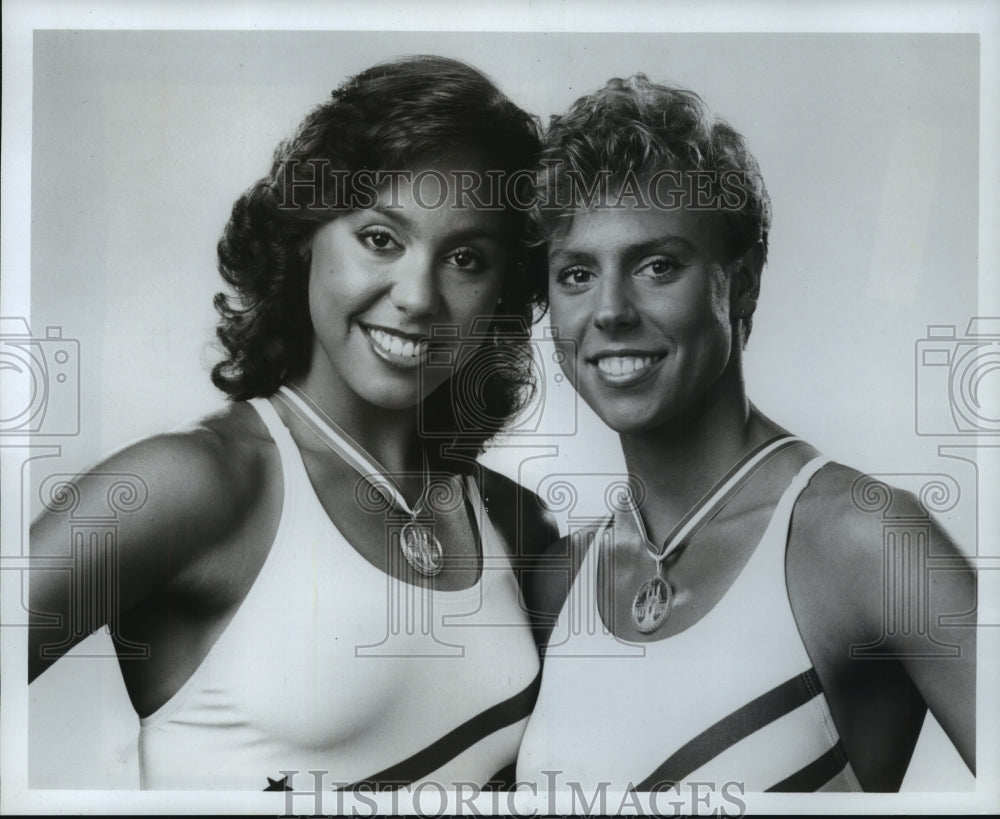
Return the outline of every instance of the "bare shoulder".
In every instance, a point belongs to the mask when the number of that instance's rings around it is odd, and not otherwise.
[[[189,512],[199,512],[210,516],[228,513],[251,495],[267,449],[269,438],[256,413],[244,403],[230,405],[220,412],[200,419],[186,428],[148,438],[129,446],[112,456],[110,462],[130,469],[156,488],[163,502],[182,501]]]
[[[558,537],[558,529],[552,516],[539,496],[516,481],[489,468],[481,467],[481,482],[483,497],[492,523],[501,533],[508,544],[510,554],[520,557],[529,557],[545,553]]]
[[[169,590],[175,593],[206,593],[214,581],[234,575],[224,556],[227,545],[237,542],[239,534],[253,530],[258,497],[268,483],[264,474],[272,447],[265,428],[250,405],[238,404],[179,431],[150,437],[126,446],[91,469],[52,489],[44,510],[31,527],[30,544],[33,566],[30,576],[32,615],[30,634],[32,679],[55,659],[55,655],[42,656],[37,646],[53,639],[52,622],[65,631],[75,620],[66,566],[68,559],[82,583],[106,583],[108,556],[99,550],[77,548],[73,533],[75,521],[88,516],[106,516],[109,505],[115,509],[116,536],[112,546],[118,594],[114,604],[118,612],[132,612]],[[113,617],[110,600],[101,596],[85,624],[76,623],[60,645],[65,649]]]
[[[814,558],[841,561],[865,560],[874,556],[881,557],[886,523],[893,520],[925,521],[933,530],[935,541],[956,548],[913,493],[887,484],[858,470],[831,462],[816,473],[797,501],[793,516],[793,529],[801,535],[795,542],[798,547],[814,553]]]
[[[858,470],[836,463],[829,463],[816,472],[797,500],[794,512],[796,523],[804,533],[808,533],[811,541],[832,537],[841,538],[846,534],[863,535],[868,530],[875,531],[879,522],[878,516],[869,513],[870,503],[862,502],[864,498],[871,498],[873,493],[881,492],[886,487]]]
[[[873,500],[885,492],[897,497],[898,503],[919,508],[915,498],[881,484],[858,470],[836,463],[829,463],[816,473],[799,497],[794,508],[789,536],[788,565],[790,591],[803,586],[811,592],[821,586],[836,591],[838,597],[846,593],[856,597],[859,602],[870,599],[881,600],[876,593],[881,587],[881,568],[883,556],[883,528],[881,515],[874,511]]]
[[[526,575],[523,583],[524,597],[531,618],[537,645],[544,651],[578,573],[590,549],[599,547],[597,539],[604,525],[589,525],[575,529],[569,534],[552,540],[546,549],[537,555],[532,568]]]
[[[582,558],[583,550],[574,548],[575,538],[561,538],[554,518],[538,495],[509,478],[486,468],[482,468],[482,485],[491,520],[512,547],[510,551],[512,567],[518,579],[526,611],[529,616],[535,641],[540,650],[546,644],[568,591],[571,579]]]
[[[789,592],[793,597],[819,605],[825,600],[842,612],[850,612],[854,624],[881,622],[888,560],[897,554],[890,551],[892,523],[906,520],[918,525],[928,554],[962,561],[962,552],[912,493],[886,484],[858,470],[832,462],[815,474],[795,504],[789,535],[787,565]]]
[[[197,421],[185,429],[157,435],[129,444],[75,479],[71,490],[77,498],[75,510],[105,502],[107,477],[114,477],[131,492],[135,502],[122,514],[120,539],[124,547],[141,548],[143,543],[160,541],[159,532],[170,531],[174,559],[182,543],[194,548],[230,527],[252,500],[269,439],[254,410],[243,403]],[[53,544],[46,530],[63,525],[64,514],[59,504],[50,504],[33,526],[32,551],[43,552]]]
[[[858,776],[867,789],[890,790],[899,788],[926,708],[933,713],[972,771],[975,767],[976,577],[964,554],[912,493],[887,485],[859,471],[831,463],[818,472],[800,496],[792,514],[786,561],[788,593],[797,625],[830,702],[832,714]]]

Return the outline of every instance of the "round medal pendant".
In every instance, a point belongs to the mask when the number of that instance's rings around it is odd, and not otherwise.
[[[426,525],[415,521],[404,524],[400,534],[400,543],[403,554],[407,561],[414,570],[425,576],[435,576],[443,569],[443,551],[440,543]]]
[[[665,622],[670,613],[673,602],[673,592],[668,582],[660,576],[655,576],[644,582],[637,591],[633,599],[632,608],[632,622],[637,631],[646,634],[654,632]]]

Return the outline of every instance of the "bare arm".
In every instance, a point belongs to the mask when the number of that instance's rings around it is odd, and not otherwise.
[[[976,771],[976,615],[977,597],[975,572],[956,545],[939,525],[931,518],[929,529],[929,562],[926,574],[921,575],[919,567],[902,566],[903,558],[898,556],[892,568],[902,578],[911,579],[918,587],[915,594],[927,594],[926,633],[922,634],[916,629],[898,629],[889,635],[888,646],[901,657],[906,670],[931,712],[947,734],[972,772]],[[922,510],[915,498],[906,493],[903,502],[910,514],[918,515]],[[923,625],[918,607],[923,601],[912,599],[908,602],[917,624]],[[903,614],[904,604],[900,600],[899,608]],[[919,584],[926,582],[926,587],[920,589]]]
[[[126,448],[54,492],[45,510],[30,528],[31,569],[29,583],[29,681],[34,679],[63,654],[100,627],[110,625],[115,631],[116,617],[172,582],[194,581],[198,562],[205,559],[206,547],[223,536],[238,515],[230,472],[219,437],[205,428],[188,433],[155,437]],[[86,521],[110,513],[116,525],[106,531]]]
[[[975,771],[976,586],[974,573],[952,540],[910,493],[883,487],[891,507],[866,510],[850,492],[857,482],[872,479],[834,464],[817,475],[802,496],[794,512],[787,568],[791,601],[802,634],[827,693],[835,721],[863,784],[874,790],[896,789],[908,762],[925,704],[941,725],[970,769]]]
[[[559,597],[559,580],[568,574],[569,560],[565,542],[559,540],[558,528],[553,517],[536,494],[504,476],[484,468],[482,482],[483,489],[492,522],[507,543],[512,566],[519,582],[537,645],[541,647],[548,638],[568,589],[564,589]],[[564,558],[559,560],[560,544]]]

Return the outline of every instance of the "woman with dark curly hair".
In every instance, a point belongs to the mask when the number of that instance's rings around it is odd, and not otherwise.
[[[455,60],[423,56],[382,63],[346,81],[277,149],[271,171],[238,199],[219,245],[219,268],[231,291],[216,298],[224,360],[213,369],[213,381],[233,402],[187,431],[146,439],[114,455],[94,471],[138,474],[148,487],[148,503],[120,521],[116,567],[120,593],[116,602],[95,601],[118,644],[147,646],[143,661],[120,661],[126,687],[140,719],[140,773],[143,788],[290,790],[367,785],[397,788],[423,780],[484,785],[509,776],[538,682],[538,659],[509,560],[522,543],[546,543],[554,534],[531,495],[475,463],[485,444],[530,397],[528,327],[540,300],[529,247],[522,241],[538,140],[537,125],[480,72]],[[31,678],[77,642],[68,579],[57,572],[32,572]],[[65,515],[50,509],[32,527],[33,555],[59,554],[71,525]],[[101,563],[95,555],[81,569],[98,577]],[[74,489],[87,503],[86,475]],[[68,630],[47,627],[56,614]]]

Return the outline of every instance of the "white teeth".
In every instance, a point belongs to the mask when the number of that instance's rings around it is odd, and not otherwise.
[[[415,342],[411,340],[406,340],[400,337],[377,328],[367,328],[367,333],[380,349],[391,355],[408,358],[416,358],[422,356],[428,347],[425,341]]]
[[[601,372],[611,376],[625,376],[637,373],[652,365],[656,357],[648,356],[644,357],[624,356],[610,356],[597,359],[597,365]]]

